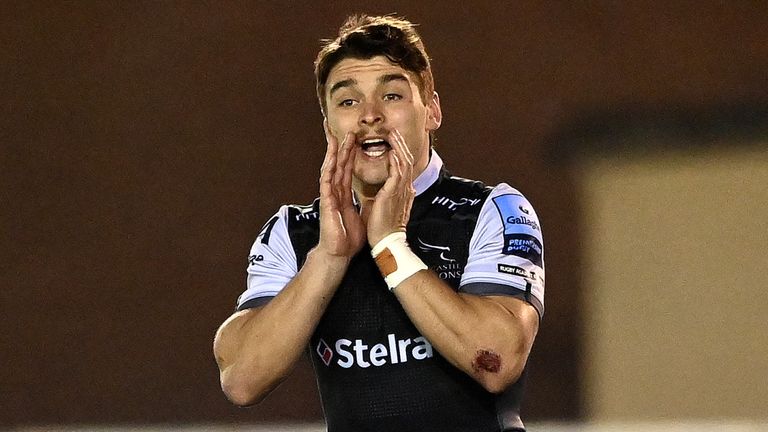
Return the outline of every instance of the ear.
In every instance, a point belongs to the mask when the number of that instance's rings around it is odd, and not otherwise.
[[[442,115],[438,93],[434,91],[432,99],[428,102],[427,107],[426,130],[431,132],[436,130],[440,127],[442,120]]]

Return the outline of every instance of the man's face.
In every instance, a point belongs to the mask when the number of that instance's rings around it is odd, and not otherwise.
[[[429,132],[439,127],[441,118],[439,103],[436,93],[426,105],[422,101],[414,75],[382,56],[368,59],[347,58],[341,61],[330,71],[326,84],[327,127],[330,132],[341,144],[347,132],[354,132],[356,139],[354,174],[355,188],[383,185],[388,176],[388,152],[392,150],[387,140],[389,132],[395,129],[401,133],[414,158],[414,178],[426,168],[429,155]]]

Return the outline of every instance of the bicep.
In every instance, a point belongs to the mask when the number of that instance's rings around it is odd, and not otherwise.
[[[508,320],[508,325],[516,329],[518,333],[522,338],[521,342],[528,346],[528,349],[532,345],[538,331],[540,318],[537,310],[531,303],[519,298],[508,296],[486,296],[485,299],[496,304],[504,310],[505,319]]]
[[[488,332],[492,332],[510,342],[514,341],[530,349],[538,331],[540,318],[538,312],[534,306],[523,299],[506,295],[500,295],[478,296],[473,294],[461,293],[460,295],[472,308],[476,314],[483,317],[484,327]]]
[[[214,340],[214,352],[217,362],[222,369],[230,363],[241,342],[243,331],[248,322],[257,318],[263,306],[260,306],[237,311],[228,317],[217,330]]]

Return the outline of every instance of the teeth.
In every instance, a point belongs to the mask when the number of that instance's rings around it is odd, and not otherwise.
[[[372,151],[368,150],[363,152],[370,157],[378,157],[384,154],[385,152],[385,150],[378,150]]]
[[[380,138],[373,138],[375,139],[370,139],[363,141],[363,144],[375,144],[382,143],[386,142],[382,139]]]
[[[385,154],[389,147],[387,142],[381,138],[371,138],[363,141],[362,144],[362,149],[365,155],[371,158],[376,158],[380,157]]]

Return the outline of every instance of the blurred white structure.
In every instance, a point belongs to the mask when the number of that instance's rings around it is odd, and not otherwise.
[[[599,422],[681,419],[751,419],[757,422],[768,422],[768,192],[768,146],[759,143],[752,146],[722,145],[714,149],[655,144],[645,153],[622,152],[585,159],[579,166],[584,210],[584,243],[583,288],[585,355],[584,398],[588,420]],[[745,424],[726,429],[704,423],[701,430],[768,430],[764,425]],[[688,431],[687,427],[669,424],[651,430]],[[620,430],[617,426],[601,426],[597,431]],[[630,430],[650,430],[632,426]]]

